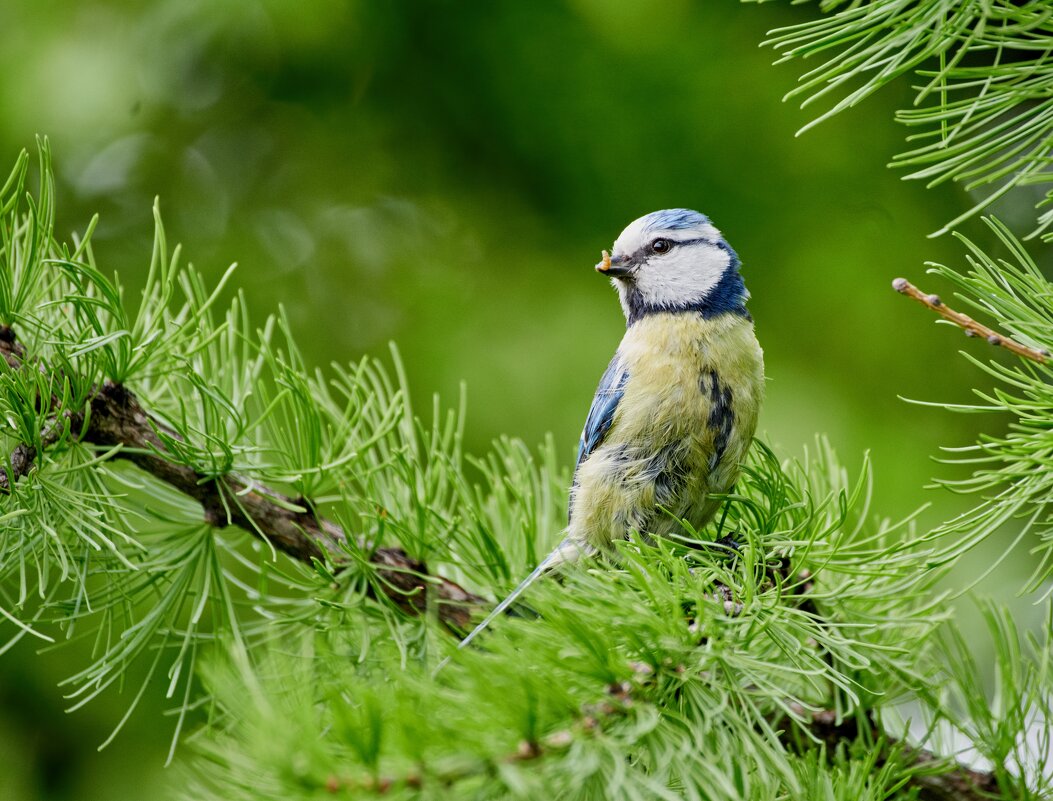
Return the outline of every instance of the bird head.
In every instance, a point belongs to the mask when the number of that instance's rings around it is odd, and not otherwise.
[[[596,267],[597,271],[610,277],[619,294],[629,325],[649,313],[695,311],[707,316],[728,312],[746,314],[744,305],[748,295],[738,270],[739,258],[705,215],[686,209],[671,209],[650,213],[630,223],[615,240],[610,257],[604,251],[604,258]]]

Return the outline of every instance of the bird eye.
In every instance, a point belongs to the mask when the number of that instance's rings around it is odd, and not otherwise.
[[[669,239],[659,238],[653,241],[650,246],[652,253],[661,254],[668,252],[672,247],[672,243]]]

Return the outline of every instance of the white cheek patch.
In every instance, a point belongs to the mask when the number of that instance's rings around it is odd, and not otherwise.
[[[703,242],[678,248],[665,256],[653,256],[639,268],[635,280],[636,287],[643,301],[650,306],[678,306],[704,300],[719,282],[729,266],[731,258],[727,250]]]

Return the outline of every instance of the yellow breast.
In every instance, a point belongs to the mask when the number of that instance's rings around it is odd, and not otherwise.
[[[579,467],[572,505],[572,536],[600,549],[634,529],[663,535],[677,527],[670,514],[687,519],[700,528],[712,515],[716,504],[709,496],[731,489],[755,431],[763,390],[763,359],[749,318],[727,314],[708,320],[696,314],[651,314],[631,325],[618,350],[629,376],[610,428],[600,447]]]
[[[619,350],[631,378],[613,426],[645,427],[654,423],[661,427],[694,428],[700,416],[709,416],[711,409],[711,376],[716,375],[720,384],[732,393],[735,413],[752,437],[763,392],[763,357],[750,320],[742,316],[726,314],[709,320],[693,314],[651,314],[627,329]]]

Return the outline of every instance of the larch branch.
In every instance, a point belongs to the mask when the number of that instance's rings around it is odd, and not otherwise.
[[[117,449],[113,457],[126,460],[202,504],[206,521],[215,527],[237,526],[263,539],[294,559],[310,564],[315,559],[331,559],[338,567],[344,558],[341,546],[348,536],[339,526],[313,513],[305,504],[235,475],[209,477],[169,458],[159,432],[167,429],[144,409],[135,394],[121,384],[106,382],[96,388],[86,416],[67,412],[79,443]],[[442,576],[429,574],[426,564],[397,547],[377,547],[367,551],[376,571],[380,591],[406,614],[421,614],[426,610],[429,598],[435,598],[439,620],[454,629],[467,628],[473,609],[486,601]],[[29,473],[38,454],[32,445],[18,444],[0,474],[0,494],[9,491],[16,481]],[[11,370],[23,366],[26,352],[10,328],[0,326],[0,350]],[[51,424],[42,434],[41,441],[45,448],[58,440],[64,429],[62,421]]]
[[[890,752],[899,749],[918,771],[911,774],[907,786],[918,789],[917,798],[921,801],[989,801],[993,798],[1001,797],[995,773],[976,770],[957,763],[947,770],[940,770],[938,766],[948,764],[946,760],[925,749],[914,747],[885,736],[886,746],[879,756],[875,766],[880,767],[888,761]],[[833,710],[823,710],[812,714],[807,729],[813,737],[830,748],[835,748],[840,742],[849,742],[858,738],[861,732],[860,722],[853,718],[839,718]],[[881,734],[873,721],[868,719],[864,725],[871,728],[871,736]],[[783,739],[787,743],[789,732],[784,732]],[[931,772],[925,770],[932,765]]]

